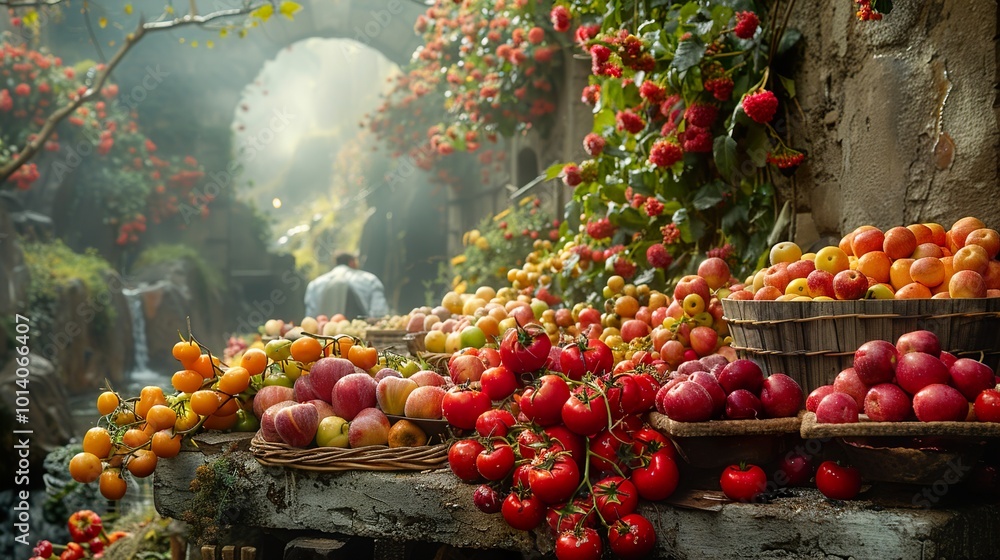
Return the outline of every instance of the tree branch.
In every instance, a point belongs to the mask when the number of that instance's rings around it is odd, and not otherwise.
[[[163,21],[149,22],[141,21],[135,31],[126,36],[124,43],[105,66],[97,73],[91,86],[80,96],[73,98],[71,102],[55,111],[47,118],[39,132],[10,160],[0,167],[0,189],[8,179],[21,167],[33,158],[55,131],[56,127],[81,106],[99,95],[104,85],[115,68],[132,48],[148,33],[192,25],[200,26],[214,20],[248,14],[267,2],[246,2],[243,7],[221,10],[204,15],[195,15],[191,14]],[[63,0],[40,0],[54,4]],[[0,0],[1,6],[8,0]]]
[[[65,0],[0,0],[0,6],[11,8],[44,7],[57,5],[63,2]]]

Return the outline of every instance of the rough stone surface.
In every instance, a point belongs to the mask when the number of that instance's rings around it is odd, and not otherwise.
[[[284,560],[339,560],[348,558],[340,551],[344,546],[344,542],[332,539],[309,537],[301,537],[293,539],[285,548]]]
[[[727,504],[712,507],[710,511],[644,503],[640,507],[658,529],[657,557],[680,558],[991,558],[1000,543],[1000,506],[969,506],[958,509],[931,510],[875,507],[869,502],[834,503],[823,500],[816,490],[804,490],[770,504]],[[442,543],[465,548],[497,548],[533,554],[552,552],[552,537],[545,531],[526,533],[511,530],[499,516],[483,516],[471,502],[472,486],[459,483],[447,469],[425,473],[387,473],[351,471],[329,475],[262,467],[246,452],[237,452],[231,457],[246,466],[248,487],[257,489],[243,511],[246,526],[279,529],[315,530],[327,533],[377,538],[407,539]],[[189,501],[188,485],[196,467],[206,461],[200,452],[184,452],[177,458],[159,463],[154,480],[155,505],[162,515],[179,517]]]
[[[852,2],[797,3],[790,25],[804,33],[795,76],[798,96],[806,121],[792,118],[795,143],[809,150],[809,157],[797,174],[799,209],[811,208],[819,235],[846,233],[865,223],[884,228],[917,222],[938,221],[947,228],[961,216],[977,216],[993,227],[1000,227],[1000,205],[983,203],[995,200],[1000,191],[997,168],[1000,133],[993,107],[997,77],[997,3],[985,0],[948,0],[940,2],[896,2],[893,11],[880,22],[856,22]],[[953,157],[947,157],[948,135],[954,143]]]
[[[15,383],[24,378],[16,375],[18,366],[15,360],[9,360],[0,372],[0,386],[7,389],[0,396],[0,440],[11,455],[11,460],[0,463],[0,475],[6,480],[12,480],[16,463],[13,459],[13,450],[18,438],[30,437],[30,461],[34,467],[32,471],[36,473],[42,471],[39,467],[49,452],[69,441],[72,436],[73,420],[66,405],[68,397],[64,384],[53,365],[41,356],[31,356],[27,388],[29,399],[28,424],[15,423],[14,411],[18,408],[16,391],[23,388]],[[33,434],[25,435],[13,434],[13,430],[32,430]]]
[[[26,306],[28,286],[30,281],[16,233],[5,208],[0,203],[0,315],[8,315],[19,311],[23,311]]]

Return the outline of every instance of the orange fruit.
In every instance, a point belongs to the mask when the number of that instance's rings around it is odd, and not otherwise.
[[[220,406],[214,414],[218,416],[226,416],[235,414],[240,409],[240,402],[238,398],[220,394]]]
[[[902,287],[895,292],[895,299],[924,299],[931,298],[932,294],[929,288],[922,284],[917,282],[913,282]]]
[[[127,488],[127,483],[121,475],[120,469],[113,469],[109,468],[104,470],[100,475],[99,488],[102,496],[109,500],[114,501],[120,500],[125,495]]]
[[[263,372],[267,365],[268,359],[266,353],[262,350],[258,348],[250,348],[244,352],[243,357],[242,355],[240,366],[244,368],[252,375],[258,375]]]
[[[84,452],[93,454],[99,458],[106,458],[110,455],[112,447],[112,441],[110,433],[106,429],[99,427],[95,427],[88,430],[85,435],[83,441],[83,448]]]
[[[181,370],[172,375],[171,384],[177,392],[188,393],[192,393],[200,389],[204,380],[201,374],[193,370]]]
[[[117,394],[112,391],[107,391],[100,394],[97,400],[97,407],[98,411],[102,416],[110,414],[117,408],[120,402],[120,399]]]
[[[123,444],[129,448],[138,448],[143,446],[149,442],[150,436],[144,430],[137,428],[129,428],[124,434],[121,440]]]
[[[925,243],[934,243],[934,236],[932,231],[927,225],[921,224],[911,224],[906,227],[914,234],[917,245]]]
[[[952,244],[954,244],[956,250],[965,246],[968,235],[972,232],[986,227],[982,221],[974,217],[963,217],[954,223],[949,231]]]
[[[69,464],[69,472],[72,478],[76,481],[84,484],[96,481],[99,477],[103,469],[101,459],[92,453],[84,452],[75,455],[71,460]]]
[[[291,357],[296,361],[306,363],[310,363],[315,361],[322,357],[323,346],[318,339],[304,336],[292,342],[290,347]]]
[[[234,413],[226,416],[212,415],[207,418],[203,425],[204,428],[218,430],[226,430],[232,427],[238,421],[238,415]]]
[[[894,261],[890,268],[890,283],[894,290],[898,290],[904,286],[913,282],[909,271],[911,266],[915,259],[903,258]]]
[[[216,391],[203,389],[195,392],[191,395],[190,402],[191,410],[197,414],[203,416],[214,414],[219,408],[221,404],[219,395]]]
[[[221,377],[218,384],[218,389],[224,393],[231,395],[235,395],[244,391],[248,388],[250,381],[250,373],[246,368],[239,366],[235,366],[226,371]]]
[[[134,451],[131,456],[126,461],[126,467],[131,474],[138,478],[142,478],[147,477],[153,473],[156,467],[158,460],[157,455],[151,451],[146,449],[140,449]]]
[[[169,430],[162,430],[155,433],[151,441],[151,449],[159,458],[171,458],[175,456],[180,452],[182,440],[181,434],[172,435]]]
[[[947,240],[946,231],[941,224],[935,223],[923,223],[924,226],[931,230],[932,238],[932,242],[942,247],[947,245]]]
[[[171,408],[165,405],[154,405],[149,411],[146,418],[147,422],[153,429],[157,431],[173,427],[177,418],[176,412]]]
[[[639,302],[635,297],[628,295],[620,296],[615,302],[614,307],[614,312],[621,317],[633,318],[638,311],[639,307]]]
[[[203,379],[210,379],[216,376],[216,372],[213,363],[213,359],[207,354],[199,356],[190,366],[189,370],[197,372]]]
[[[182,341],[175,344],[172,349],[172,353],[173,357],[186,367],[193,363],[201,354],[201,350],[199,346],[192,341]]]
[[[135,406],[135,414],[144,419],[150,408],[155,405],[160,404],[166,404],[166,399],[161,388],[156,386],[145,386],[140,392],[140,397]]]
[[[886,231],[883,242],[883,251],[893,260],[910,257],[917,246],[917,239],[913,232],[907,228],[903,227],[895,227]]]
[[[857,270],[869,278],[873,278],[878,283],[888,283],[890,280],[890,272],[892,260],[884,251],[872,251],[866,252],[859,258],[858,263]]]

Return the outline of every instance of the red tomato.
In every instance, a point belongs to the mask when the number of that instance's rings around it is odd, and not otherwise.
[[[488,444],[485,450],[478,455],[476,459],[476,465],[477,469],[482,476],[488,480],[493,481],[503,480],[513,469],[515,461],[515,453],[510,445],[504,443],[499,445]]]
[[[570,398],[570,390],[566,382],[557,375],[544,375],[537,380],[536,385],[525,389],[520,400],[521,412],[530,420],[542,426],[549,426],[560,423],[562,419],[562,406]]]
[[[779,466],[781,474],[784,480],[784,485],[791,486],[801,486],[807,484],[815,472],[815,466],[810,457],[799,453],[790,452],[782,458]],[[778,478],[776,474],[776,482],[781,482]]]
[[[730,465],[723,471],[720,482],[724,494],[731,500],[748,502],[752,500],[766,489],[766,475],[760,467],[753,465]]]
[[[515,529],[527,531],[533,530],[541,524],[544,519],[545,511],[545,506],[539,498],[529,493],[522,496],[516,491],[512,491],[504,501],[501,507],[501,512],[508,525]]]
[[[513,472],[511,486],[517,488],[528,489],[529,485],[528,478],[528,474],[530,470],[530,464],[526,463],[521,464],[516,466]]]
[[[640,389],[641,398],[638,413],[644,413],[653,409],[655,405],[655,397],[661,385],[654,376],[648,373],[639,373],[633,375]]]
[[[501,356],[498,350],[491,348],[481,348],[478,355],[483,361],[487,368],[497,367],[501,365]]]
[[[628,476],[630,470],[629,465],[634,458],[638,447],[630,435],[619,426],[611,429],[606,429],[590,439],[590,450],[592,454],[589,458],[591,466],[597,473],[613,473]]]
[[[612,419],[617,420],[625,416],[642,411],[644,396],[644,390],[631,374],[618,374],[602,384],[607,397]]]
[[[477,439],[464,439],[456,442],[449,447],[448,457],[449,465],[454,474],[460,479],[465,482],[474,482],[480,479],[480,475],[476,465],[476,460],[479,454],[484,451],[484,447]]]
[[[617,476],[610,476],[599,481],[593,485],[593,494],[595,505],[602,518],[607,522],[611,522],[634,512],[637,506],[639,494],[635,484],[630,480]]]
[[[75,542],[83,543],[88,541],[100,534],[103,529],[103,525],[102,520],[98,514],[90,510],[80,510],[70,515],[67,525],[71,539]]]
[[[484,371],[480,379],[481,389],[493,401],[500,401],[506,398],[515,392],[519,386],[517,378],[512,372],[502,365],[496,367],[492,367]]]
[[[563,531],[556,540],[555,553],[557,560],[597,560],[601,558],[603,551],[603,544],[599,534],[594,528],[584,527],[583,529]]]
[[[596,524],[595,517],[589,504],[578,500],[577,502],[552,506],[548,506],[545,519],[548,526],[557,534],[565,531],[572,530],[577,527],[594,527]]]
[[[535,371],[544,366],[551,348],[551,341],[542,326],[532,323],[523,327],[519,326],[506,331],[500,344],[500,354],[502,363],[516,375]]]
[[[639,466],[633,469],[631,479],[638,491],[639,495],[644,499],[653,501],[666,499],[675,491],[679,481],[679,472],[675,463],[668,452],[662,450],[654,453],[643,459]]]
[[[821,493],[827,498],[839,500],[850,500],[855,498],[860,492],[862,481],[860,471],[856,468],[848,466],[843,466],[833,461],[826,461],[820,465],[816,473],[816,484]]]
[[[586,373],[591,373],[595,375],[601,375],[611,372],[614,366],[613,354],[609,346],[599,339],[587,339],[582,337],[575,342],[564,347],[560,359],[560,365],[564,373],[573,380],[581,380]]]
[[[508,410],[502,409],[491,409],[482,413],[476,420],[476,430],[479,435],[483,437],[502,437],[506,436],[511,426],[515,425],[515,420],[512,414]]]
[[[608,532],[608,538],[611,551],[620,558],[627,560],[647,557],[652,551],[656,541],[655,530],[649,520],[639,514],[634,513],[625,516],[611,525]]]
[[[544,428],[544,434],[547,439],[549,445],[549,449],[553,449],[558,446],[563,450],[568,451],[577,463],[578,467],[583,467],[586,456],[586,450],[583,437],[571,431],[566,427],[562,425],[557,425]]]
[[[566,454],[550,453],[540,456],[536,456],[528,473],[529,486],[533,494],[547,504],[554,504],[566,501],[572,496],[580,482],[580,471],[573,459]]]
[[[480,350],[474,347],[467,347],[454,352],[452,356],[448,360],[448,365],[450,369],[455,359],[460,356],[465,355],[479,356]]]
[[[563,424],[573,432],[585,436],[594,435],[607,427],[609,422],[608,404],[604,396],[594,387],[587,385],[581,385],[572,390],[570,397],[563,403],[561,414]]]
[[[59,556],[59,560],[80,560],[84,558],[86,554],[86,551],[80,543],[76,542],[70,542]]]
[[[546,437],[530,429],[523,429],[517,436],[516,445],[518,453],[523,459],[530,459],[534,458],[539,450],[547,445]]]
[[[463,386],[454,386],[447,391],[442,400],[442,411],[444,419],[454,426],[463,429],[474,429],[478,418],[483,413],[491,409],[492,405],[490,399],[485,393]]]

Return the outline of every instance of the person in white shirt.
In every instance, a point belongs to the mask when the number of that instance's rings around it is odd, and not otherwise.
[[[372,273],[358,269],[357,257],[350,253],[339,253],[335,259],[336,266],[329,272],[318,277],[308,284],[305,296],[306,315],[312,317],[324,314],[331,317],[339,313],[350,319],[361,317],[383,317],[389,313],[382,282]]]

